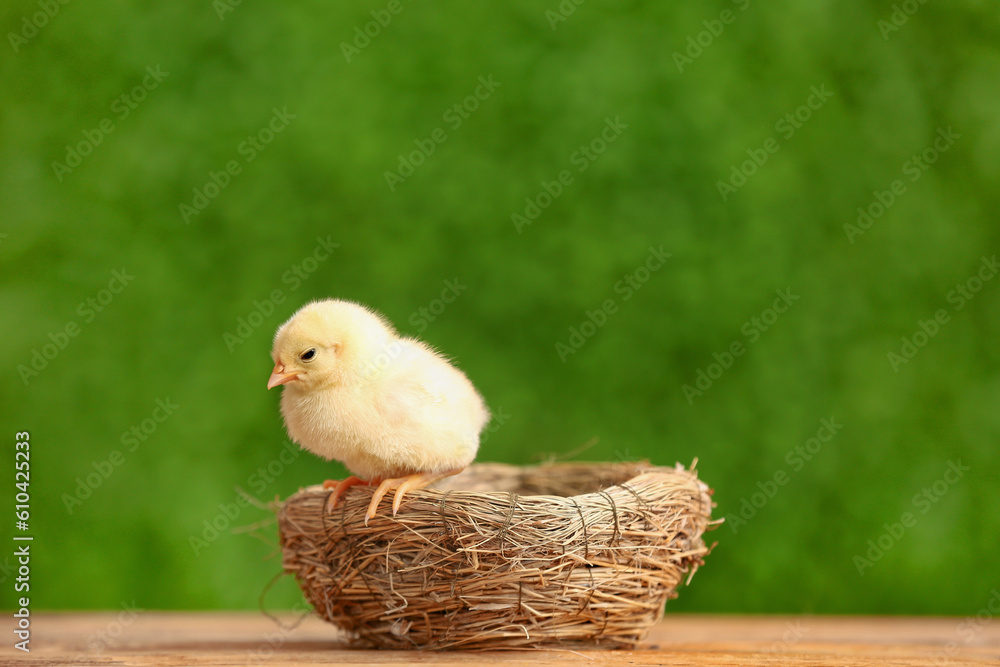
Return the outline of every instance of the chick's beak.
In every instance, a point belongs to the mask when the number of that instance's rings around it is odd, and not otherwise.
[[[296,373],[286,373],[283,365],[278,364],[274,368],[268,381],[267,388],[269,390],[275,387],[299,379]]]

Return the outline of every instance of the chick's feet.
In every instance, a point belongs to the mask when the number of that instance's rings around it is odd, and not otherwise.
[[[395,489],[395,493],[392,506],[392,515],[396,515],[404,496],[408,491],[423,488],[443,478],[459,473],[463,469],[456,469],[448,471],[432,473],[416,473],[405,477],[383,480],[375,491],[365,516],[365,526],[375,514],[382,499],[390,489]]]
[[[323,484],[323,489],[334,489],[328,498],[326,506],[327,513],[332,512],[339,500],[348,489],[354,486],[364,485],[365,486],[378,483],[379,479],[364,480],[356,476],[352,475],[342,480],[326,480]]]

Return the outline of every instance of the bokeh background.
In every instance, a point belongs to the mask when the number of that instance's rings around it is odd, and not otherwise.
[[[697,464],[728,521],[709,536],[719,544],[669,611],[975,614],[997,586],[1000,279],[994,278],[1000,204],[1000,20],[991,2],[652,2],[366,3],[96,2],[49,3],[15,0],[0,7],[0,105],[2,437],[11,453],[15,431],[30,430],[34,607],[39,608],[252,608],[279,566],[273,524],[245,533],[270,514],[239,502],[238,488],[266,502],[344,470],[286,449],[276,391],[266,392],[272,331],[306,300],[334,296],[362,301],[451,355],[480,388],[497,417],[479,459],[527,463],[549,456]],[[285,579],[266,596],[268,608],[290,607],[302,598]],[[5,516],[13,505],[13,455],[3,456]],[[9,556],[0,569],[3,600],[14,599]],[[645,270],[652,249],[670,255],[656,271]],[[824,418],[843,427],[815,442]],[[793,305],[769,313],[780,289]],[[913,519],[902,534],[892,526],[908,511]],[[726,363],[734,342],[744,351]]]

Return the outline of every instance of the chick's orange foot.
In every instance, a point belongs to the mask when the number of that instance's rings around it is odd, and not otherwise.
[[[339,500],[348,489],[354,486],[366,486],[379,483],[380,479],[365,480],[353,475],[341,480],[326,480],[323,484],[323,489],[334,489],[328,498],[325,510],[329,513],[335,508]]]
[[[375,514],[382,499],[390,489],[395,489],[391,515],[396,516],[403,498],[408,491],[423,488],[441,479],[461,472],[464,468],[459,468],[442,472],[427,473],[429,472],[411,474],[404,477],[387,479],[381,482],[374,493],[365,516],[365,526]]]

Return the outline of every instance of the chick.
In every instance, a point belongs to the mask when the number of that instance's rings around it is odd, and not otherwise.
[[[365,524],[375,514],[380,502],[389,490],[395,489],[392,511],[395,516],[405,493],[464,470],[475,459],[480,433],[490,417],[482,399],[468,378],[433,349],[416,339],[399,336],[390,323],[380,315],[359,304],[341,300],[325,300],[306,304],[276,331],[272,352],[274,366],[267,389],[284,384],[280,408],[290,438],[320,457],[340,460],[353,474],[342,481],[326,480],[324,487],[333,489],[327,506],[330,510],[351,486],[378,484],[365,515]]]

